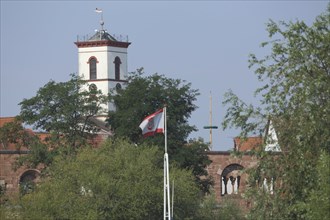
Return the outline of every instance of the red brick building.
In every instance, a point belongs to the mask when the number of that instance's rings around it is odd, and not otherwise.
[[[240,156],[233,156],[231,152],[227,151],[211,151],[207,153],[212,163],[207,167],[208,173],[214,178],[214,188],[217,200],[221,202],[226,198],[230,198],[238,201],[242,207],[247,207],[247,203],[242,200],[242,192],[245,192],[246,186],[247,174],[243,172],[244,169],[254,167],[257,163],[257,159],[249,154],[248,151],[260,145],[262,140],[260,137],[253,137],[243,142],[238,138],[234,138],[234,151],[238,151],[244,154]],[[20,167],[15,170],[15,162],[17,158],[25,155],[28,153],[28,149],[24,148],[18,149],[12,144],[6,146],[1,142],[0,149],[0,183],[1,187],[6,189],[6,193],[11,194],[18,194],[20,186],[22,187],[27,181],[38,181],[39,176],[42,165],[36,169],[32,169],[27,167]],[[9,117],[5,118],[0,118],[0,127],[9,122],[13,121],[14,117]],[[30,130],[27,131],[39,136],[42,140],[46,134],[33,132]],[[101,141],[97,139],[98,144]]]
[[[226,199],[230,199],[236,201],[240,206],[244,208],[248,208],[249,204],[243,200],[243,194],[247,187],[247,181],[248,177],[244,170],[253,167],[257,165],[257,158],[249,153],[250,150],[257,146],[257,144],[261,144],[262,138],[258,137],[252,137],[243,142],[238,138],[234,138],[234,151],[239,151],[241,152],[240,156],[235,156],[234,152],[226,151],[212,151],[208,152],[209,159],[213,162],[207,167],[208,174],[213,177],[214,183],[214,189],[217,199],[220,203]]]
[[[43,168],[40,166],[35,169],[30,168],[25,166],[20,167],[16,167],[15,164],[17,158],[25,155],[28,153],[28,149],[23,147],[19,148],[13,144],[7,144],[1,141],[0,146],[0,187],[5,190],[6,193],[12,195],[17,195],[19,191],[19,186],[30,181],[36,182],[39,178],[40,170]],[[13,117],[7,117],[3,118],[0,118],[0,128],[7,123],[12,122],[16,119]],[[42,140],[47,134],[33,132],[32,130],[26,129],[30,133],[39,136]]]

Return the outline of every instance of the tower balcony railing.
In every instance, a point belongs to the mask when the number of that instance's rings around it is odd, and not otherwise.
[[[128,44],[129,40],[128,35],[117,34],[114,34],[110,36],[113,37],[116,41],[121,42],[127,42]],[[77,35],[77,42],[82,42],[89,41],[90,38],[94,36],[97,31],[96,29],[95,33],[82,35]]]

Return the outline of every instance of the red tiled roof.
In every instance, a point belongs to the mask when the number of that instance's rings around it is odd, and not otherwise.
[[[256,149],[262,145],[263,141],[262,137],[249,137],[245,139],[242,139],[238,137],[236,138],[234,138],[234,149],[237,151],[250,151],[254,149]]]
[[[43,141],[50,135],[47,133],[36,132],[31,129],[24,129],[28,134],[32,136],[37,135],[41,141]],[[14,122],[16,118],[14,117],[0,117],[0,128],[4,126],[6,124],[12,122]],[[8,143],[5,147],[2,142],[1,146],[0,144],[0,149],[13,150],[17,150],[17,148],[16,144],[12,143]],[[27,148],[25,147],[21,147],[20,150],[27,150]]]
[[[5,124],[11,122],[13,122],[15,119],[15,117],[0,117],[0,127],[1,127]]]

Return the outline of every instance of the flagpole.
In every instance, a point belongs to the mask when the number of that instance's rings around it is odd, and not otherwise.
[[[165,220],[166,220],[166,213],[167,215],[166,207],[166,165],[165,154],[164,157],[164,183],[163,190],[164,192],[163,203],[164,219]]]
[[[165,145],[164,164],[164,220],[168,219],[169,220],[171,219],[171,212],[170,197],[170,193],[169,174],[169,165],[167,149],[167,116],[166,107],[163,108],[164,116],[164,131]]]
[[[167,150],[167,128],[166,111],[166,107],[163,108],[164,114],[164,130],[165,146],[164,163],[164,220],[166,220],[167,216],[167,190],[167,162],[166,158]]]
[[[165,213],[164,219],[166,219],[170,220],[171,218],[171,210],[170,197],[170,193],[169,176],[169,170],[168,155],[169,154],[165,153],[164,158],[164,176],[165,174],[164,183],[165,181],[164,186],[164,209],[165,207],[164,215]]]
[[[171,205],[170,194],[169,173],[169,162],[167,150],[167,121],[166,106],[164,106],[164,108],[159,110],[156,112],[146,117],[139,126],[142,130],[142,133],[144,137],[150,136],[155,134],[156,133],[164,133],[165,143],[164,164],[164,182],[163,186],[164,192],[164,202],[163,206],[164,210],[164,220],[171,220],[172,216],[171,215]]]
[[[173,179],[172,190],[172,216],[171,216],[173,220],[174,209],[173,204],[174,206],[174,181]]]
[[[166,109],[167,111],[166,107],[163,108],[164,114],[164,130],[165,144],[165,153],[167,153],[167,114]]]

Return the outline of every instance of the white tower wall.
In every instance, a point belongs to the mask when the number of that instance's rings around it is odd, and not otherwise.
[[[78,47],[78,73],[82,78],[88,82],[87,87],[91,84],[95,84],[98,90],[101,90],[103,94],[107,95],[110,90],[115,90],[119,83],[123,89],[125,87],[124,83],[127,82],[127,48],[130,43],[122,42],[118,42],[106,40],[97,41],[77,42],[76,44]],[[89,60],[94,57],[97,61],[96,66],[96,79],[90,79],[90,67]],[[120,61],[120,71],[119,79],[116,79],[115,74],[115,64],[114,62],[116,57],[119,57]],[[105,113],[103,117],[105,116],[107,111],[114,111],[115,107],[113,103],[109,103],[103,107],[105,108]],[[108,46],[112,44],[115,46]]]

